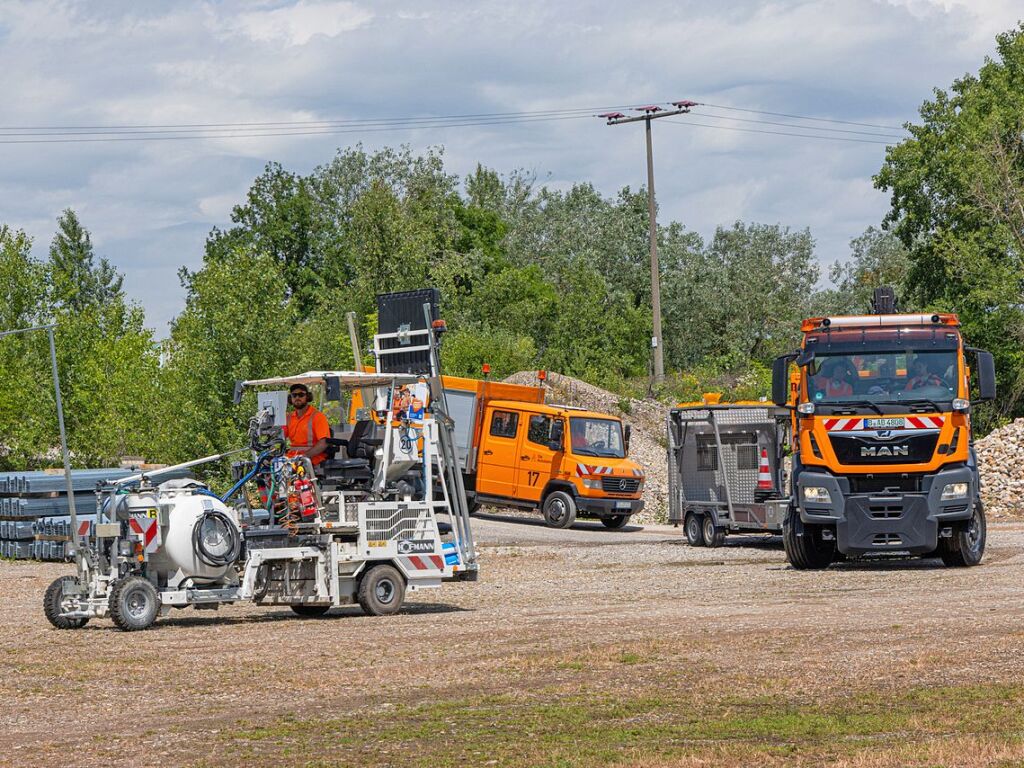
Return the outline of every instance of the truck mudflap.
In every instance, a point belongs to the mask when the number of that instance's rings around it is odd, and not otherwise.
[[[624,514],[632,515],[641,511],[644,506],[644,500],[638,499],[592,498],[577,496],[576,500],[579,513],[600,517],[611,517]]]
[[[799,475],[798,492],[800,517],[805,524],[834,525],[837,549],[843,554],[854,555],[882,552],[908,552],[912,554],[929,554],[937,549],[941,530],[951,524],[970,519],[978,486],[976,476],[969,467],[959,467],[923,477],[921,492],[857,494],[843,493],[848,486],[839,478],[824,473],[804,472]],[[942,489],[950,483],[967,483],[967,498],[941,500]],[[805,487],[826,488],[829,493],[829,501],[808,501],[804,492]]]

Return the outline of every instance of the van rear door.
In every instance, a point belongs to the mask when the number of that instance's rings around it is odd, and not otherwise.
[[[520,432],[525,431],[524,414],[516,410],[494,407],[488,407],[485,412],[485,422],[480,441],[476,485],[477,492],[486,495],[502,496],[512,498],[516,497],[516,472],[519,461]]]

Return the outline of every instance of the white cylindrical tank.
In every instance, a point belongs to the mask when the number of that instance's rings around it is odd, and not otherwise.
[[[180,571],[180,577],[207,583],[220,581],[231,572],[240,549],[241,533],[236,513],[218,499],[186,489],[161,489],[154,496],[160,508],[161,534],[161,545],[149,558],[150,566],[163,574],[172,575]],[[135,506],[129,501],[130,508]]]

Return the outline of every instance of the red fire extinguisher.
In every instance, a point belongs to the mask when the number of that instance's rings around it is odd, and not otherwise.
[[[294,490],[298,493],[300,513],[305,518],[312,517],[317,514],[317,508],[316,499],[312,483],[310,480],[304,477],[300,477],[294,483]]]

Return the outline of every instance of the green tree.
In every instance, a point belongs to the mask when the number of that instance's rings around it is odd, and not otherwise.
[[[850,241],[850,257],[846,262],[834,262],[829,272],[829,276],[836,289],[822,292],[817,301],[823,314],[859,314],[869,311],[875,287],[891,286],[895,289],[900,311],[911,310],[913,297],[908,284],[908,278],[911,265],[909,254],[899,239],[894,233],[871,226],[863,234]]]
[[[55,308],[79,311],[87,307],[123,299],[122,285],[123,279],[104,257],[97,266],[90,234],[81,223],[76,213],[67,208],[58,219],[58,229],[51,244],[49,254],[50,279],[52,290],[52,301]]]

